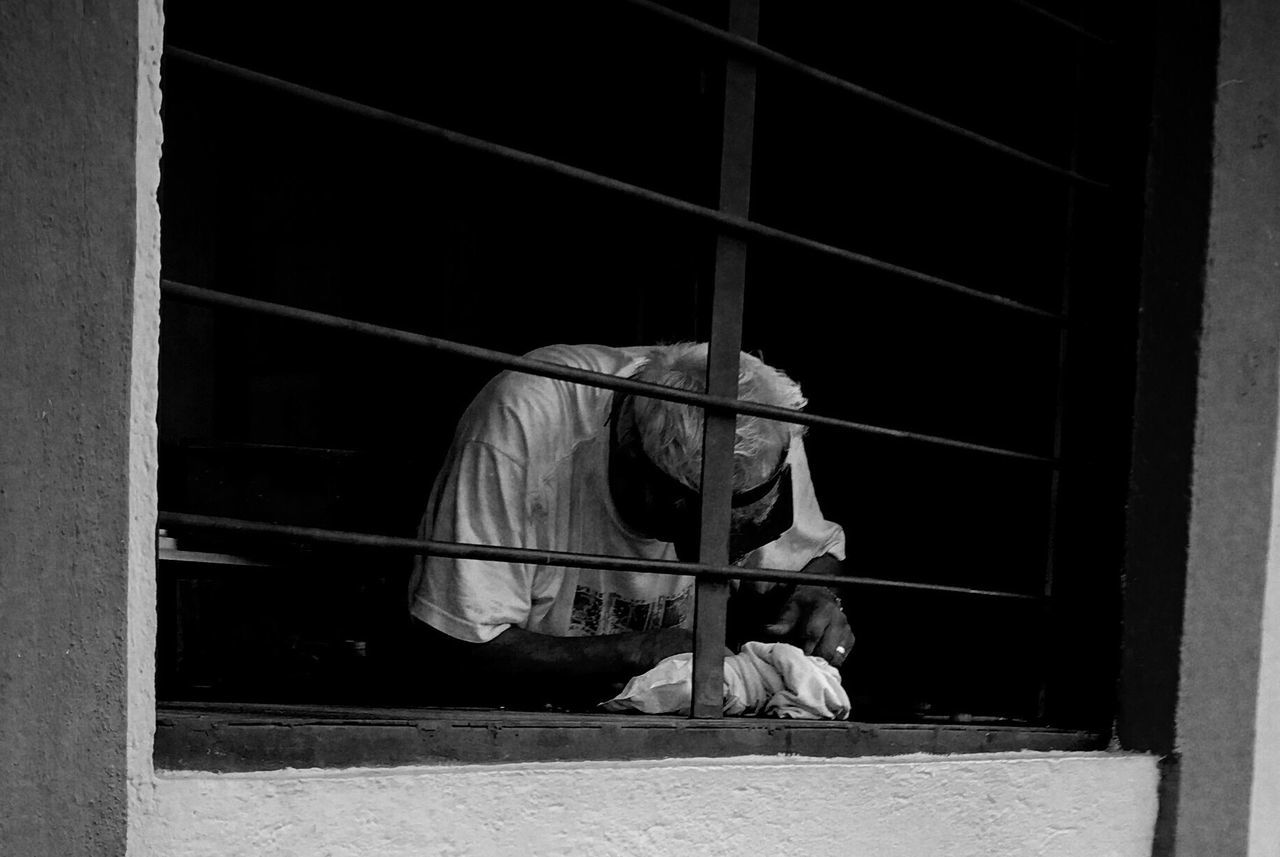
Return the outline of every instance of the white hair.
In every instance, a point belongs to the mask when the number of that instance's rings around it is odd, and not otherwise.
[[[632,408],[645,454],[661,469],[695,491],[700,489],[701,479],[704,415],[702,407],[635,395]],[[732,483],[734,492],[753,488],[770,476],[793,439],[803,434],[803,426],[739,413],[736,423]],[[636,380],[704,393],[708,348],[707,343],[680,343],[653,347],[646,356],[646,362],[633,376]],[[798,384],[781,371],[744,352],[739,355],[738,399],[800,411],[807,403]],[[764,518],[777,496],[771,495],[761,509],[742,510],[750,519]]]

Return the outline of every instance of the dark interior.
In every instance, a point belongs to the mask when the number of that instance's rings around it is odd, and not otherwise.
[[[1094,9],[1059,10],[1103,37],[1085,36],[1012,2],[857,4],[764,0],[760,42],[795,59],[1107,185],[1088,187],[876,103],[767,65],[758,76],[751,219],[1049,312],[1068,312],[1065,345],[1056,320],[974,299],[901,275],[767,241],[751,245],[743,346],[801,381],[813,413],[1040,455],[1060,455],[1062,467],[868,434],[815,427],[807,441],[820,503],[848,534],[850,572],[861,576],[1055,595],[1051,605],[853,586],[845,595],[859,643],[844,672],[858,719],[873,721],[989,720],[1085,726],[1108,722],[1115,658],[1130,415],[1144,134],[1143,85],[1125,58],[1142,49],[1136,28]],[[163,277],[515,353],[562,341],[629,345],[708,337],[715,234],[709,226],[659,207],[210,72],[171,56],[164,65]],[[724,50],[628,3],[434,4],[392,14],[331,3],[182,0],[165,6],[169,44],[711,207],[718,201]],[[160,505],[163,509],[410,537],[459,414],[495,368],[482,363],[165,298],[162,329]],[[160,699],[388,704],[447,701],[415,685],[403,643],[407,560],[401,556],[250,545],[173,531],[181,547],[239,556],[271,554],[269,566],[161,562]],[[722,3],[666,4],[722,27]]]

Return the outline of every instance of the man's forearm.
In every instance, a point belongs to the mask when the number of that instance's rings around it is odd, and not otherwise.
[[[508,628],[491,641],[470,646],[472,661],[495,673],[507,672],[535,680],[564,677],[576,678],[591,676],[612,679],[632,675],[638,668],[643,634],[626,634],[579,637],[556,637],[529,631],[514,626]]]
[[[645,671],[669,655],[692,650],[692,635],[687,629],[675,628],[613,635],[578,637],[556,637],[510,627],[485,644],[459,641],[418,622],[419,631],[428,638],[437,657],[447,658],[457,679],[478,690],[491,702],[559,702],[567,704],[597,703],[610,696],[633,676]]]

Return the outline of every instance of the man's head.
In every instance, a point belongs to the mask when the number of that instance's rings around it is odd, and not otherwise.
[[[696,552],[698,504],[701,481],[704,414],[700,407],[634,395],[618,399],[614,431],[619,442],[622,485],[615,485],[615,491],[629,492],[630,510],[648,534],[675,542],[682,558],[691,559]],[[749,543],[774,512],[790,517],[790,490],[787,453],[793,439],[801,435],[803,427],[748,415],[737,416],[732,478],[733,495],[731,560],[759,545]],[[696,392],[705,391],[707,344],[685,343],[652,348],[634,379]],[[798,385],[786,375],[745,352],[739,360],[738,397],[743,400],[798,410],[807,404]],[[779,508],[780,499],[788,508]]]

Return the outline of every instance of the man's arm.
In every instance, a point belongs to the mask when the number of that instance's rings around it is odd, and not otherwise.
[[[761,592],[754,586],[740,586],[746,621],[736,623],[735,641],[745,642],[747,638],[785,641],[801,647],[806,653],[823,657],[838,668],[852,651],[854,640],[849,621],[835,591],[828,586],[800,585],[776,585]],[[846,573],[841,558],[846,550],[843,529],[824,518],[816,498],[803,441],[796,438],[787,456],[791,466],[793,516],[791,527],[776,541],[752,553],[746,565],[764,568],[798,569],[805,573],[842,576]]]
[[[419,621],[413,623],[422,648],[434,658],[442,659],[462,701],[496,704],[556,704],[574,707],[598,704],[616,693],[631,677],[643,673],[670,655],[693,651],[693,632],[679,627],[613,635],[580,637],[554,637],[511,626],[488,642],[476,643],[455,639]]]

